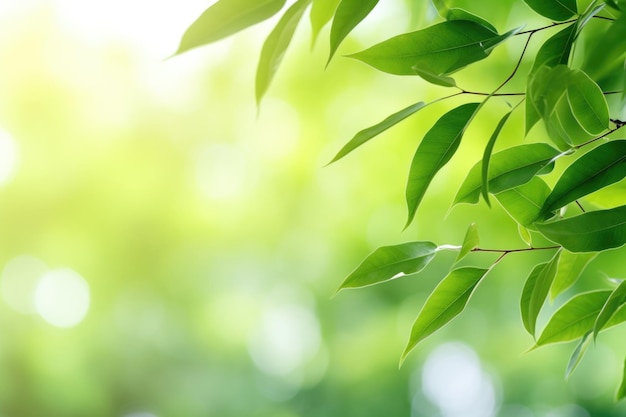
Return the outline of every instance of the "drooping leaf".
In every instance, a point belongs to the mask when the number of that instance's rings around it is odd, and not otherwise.
[[[523,0],[527,5],[537,13],[549,19],[556,21],[564,21],[574,16],[577,12],[576,0]]]
[[[575,370],[579,364],[588,346],[590,341],[589,337],[592,331],[587,331],[583,336],[578,344],[572,353],[570,358],[566,369],[565,378],[569,378]]]
[[[411,242],[398,245],[381,247],[377,249],[367,257],[363,261],[344,281],[339,288],[338,291],[345,288],[355,288],[373,285],[391,280],[402,276],[416,273],[422,270],[432,259],[437,251],[437,245],[431,242],[423,241]]]
[[[542,209],[542,213],[552,212],[574,201],[591,193],[623,179],[626,175],[626,140],[614,140],[596,147],[573,162],[564,172],[557,182]]]
[[[286,11],[277,24],[264,43],[261,53],[256,74],[256,99],[258,104],[267,90],[272,79],[281,62],[285,52],[292,38],[296,28],[305,10],[308,6],[311,0],[299,0]]]
[[[563,250],[560,256],[556,275],[550,291],[550,295],[552,300],[569,288],[574,284],[581,275],[587,266],[597,255],[597,253],[573,253],[566,250]]]
[[[464,9],[458,8],[450,8],[442,17],[449,21],[454,20],[467,20],[475,22],[479,24],[492,31],[496,36],[498,33],[497,29],[489,22],[485,20],[481,17],[474,14]]]
[[[611,293],[598,316],[593,327],[593,334],[594,340],[597,338],[597,334],[604,328],[620,307],[621,308],[626,302],[626,281],[624,281]]]
[[[467,231],[460,251],[457,257],[456,261],[458,261],[467,255],[471,251],[479,245],[479,237],[477,229],[476,223],[472,223],[469,227]]]
[[[626,361],[625,359],[623,371],[622,381],[616,395],[616,399],[619,401],[626,397]]]
[[[336,10],[340,0],[313,0],[310,14],[310,18],[312,34],[312,45],[314,45],[321,30],[332,18]]]
[[[377,4],[379,0],[341,0],[336,10],[331,27],[330,40],[330,52],[328,62],[330,62],[340,44],[351,31],[372,11]]]
[[[534,177],[527,183],[496,194],[496,198],[508,214],[521,226],[525,228],[535,228],[532,224],[536,219],[540,212],[543,204],[550,192],[548,185],[540,177]]]
[[[342,158],[371,139],[402,121],[427,105],[423,102],[417,102],[389,116],[382,121],[374,125],[360,131],[337,153],[330,163],[334,162]]]
[[[577,216],[556,221],[535,224],[538,230],[548,239],[561,245],[566,249],[572,252],[595,252],[620,247],[626,243],[626,205],[610,209],[587,212]]]
[[[407,345],[402,356],[402,362],[411,350],[421,341],[446,324],[463,311],[473,292],[477,285],[489,270],[472,267],[465,267],[453,270],[441,281],[428,298],[413,325],[410,337]]]
[[[408,217],[407,226],[412,222],[418,207],[430,183],[435,175],[451,158],[457,150],[467,126],[472,119],[480,103],[467,103],[456,108],[443,115],[426,134],[415,153],[410,169],[406,192],[406,197],[408,208]]]
[[[512,112],[511,111],[504,115],[497,125],[488,142],[486,146],[483,154],[481,174],[482,174],[482,194],[484,199],[488,206],[490,206],[489,197],[489,167],[490,161],[495,143],[501,131]]]
[[[350,56],[366,63],[381,71],[398,75],[416,75],[420,71],[437,75],[448,75],[470,64],[481,60],[487,57],[491,48],[506,39],[499,35],[495,35],[491,30],[476,22],[465,20],[452,20],[440,23],[418,31],[398,35]]]
[[[552,343],[565,342],[577,339],[592,329],[597,316],[605,303],[611,292],[607,290],[599,290],[578,294],[569,300],[554,313],[537,341],[536,345],[541,346]]]
[[[547,296],[555,275],[560,251],[557,251],[553,257],[549,262],[536,265],[527,279],[523,289],[520,304],[522,320],[525,328],[533,337],[535,336],[536,322],[538,316]]]
[[[211,43],[224,38],[255,24],[265,20],[279,12],[287,0],[219,0],[205,11],[187,30],[184,34],[176,54],[179,54],[193,48]]]
[[[489,167],[489,188],[492,193],[498,193],[521,185],[529,181],[540,172],[549,173],[553,165],[553,161],[562,154],[549,145],[542,143],[534,143],[509,148],[492,155]],[[453,205],[460,203],[468,203],[473,204],[478,202],[482,186],[482,160],[473,166],[456,195]]]

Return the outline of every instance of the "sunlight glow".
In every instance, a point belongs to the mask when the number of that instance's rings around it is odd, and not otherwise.
[[[0,186],[4,185],[10,181],[14,175],[18,164],[18,148],[15,139],[6,131],[0,128]]]
[[[251,178],[249,166],[249,159],[243,150],[236,146],[227,144],[211,144],[196,154],[196,179],[199,187],[203,194],[213,200],[226,200],[238,197],[245,193]]]
[[[0,277],[0,292],[7,304],[20,313],[29,314],[35,313],[35,308],[33,300],[33,296],[37,282],[46,270],[46,266],[42,261],[35,257],[23,255],[12,259],[4,268]]]
[[[37,285],[35,292],[35,302],[36,310],[44,320],[53,325],[59,327],[73,327],[82,321],[89,309],[90,299],[89,287],[84,278],[74,271],[70,269],[65,268],[49,271],[44,274]]]

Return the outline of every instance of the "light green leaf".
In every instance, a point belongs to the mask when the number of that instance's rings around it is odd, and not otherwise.
[[[509,148],[492,155],[489,167],[489,188],[492,193],[499,193],[526,183],[539,173],[544,174],[550,172],[553,166],[553,161],[562,154],[551,146],[544,143],[534,143]],[[482,160],[473,166],[456,195],[453,205],[460,203],[468,203],[473,204],[478,202],[482,186]]]
[[[414,67],[415,74],[419,76],[426,81],[432,84],[441,86],[446,87],[456,87],[456,81],[451,77],[442,75],[438,75],[426,70],[426,69],[418,67]]]
[[[360,131],[340,150],[330,163],[332,163],[342,158],[371,139],[393,126],[394,126],[427,105],[423,102],[417,102],[389,116],[381,122]]]
[[[486,58],[489,54],[489,49],[506,39],[495,35],[491,30],[476,22],[464,20],[453,20],[440,23],[421,30],[396,36],[350,56],[366,63],[381,71],[398,75],[416,75],[420,71],[436,75],[448,75],[470,64]]]
[[[626,360],[625,360],[623,373],[622,380],[621,384],[618,390],[616,395],[616,399],[619,401],[626,397]]]
[[[489,172],[489,165],[493,150],[497,139],[500,133],[506,122],[512,113],[511,111],[504,115],[497,125],[488,142],[486,146],[483,154],[482,165],[482,194],[484,199],[488,206],[490,206],[489,197],[489,185],[490,181]]]
[[[372,11],[377,4],[379,0],[342,0],[337,7],[331,27],[330,40],[330,52],[328,62],[330,62],[340,44],[351,31]]]
[[[467,231],[460,251],[457,257],[456,261],[458,261],[464,257],[475,248],[479,246],[479,237],[477,229],[476,223],[472,223],[469,227]]]
[[[573,162],[564,172],[555,185],[553,190],[546,200],[541,213],[552,212],[578,199],[623,179],[626,175],[626,140],[614,140],[596,147]]]
[[[334,14],[340,1],[341,0],[313,0],[310,14],[310,18],[312,33],[312,45],[314,45],[319,34],[322,28],[330,21]]]
[[[589,331],[584,334],[579,343],[574,350],[568,362],[567,369],[566,368],[565,378],[569,378],[575,370],[579,364],[588,346],[590,341],[589,337],[592,331]]]
[[[413,325],[410,337],[401,359],[403,361],[411,350],[421,341],[439,329],[463,311],[473,292],[477,285],[489,270],[472,267],[465,267],[453,270],[441,281],[428,298]]]
[[[384,282],[407,275],[414,274],[422,270],[432,259],[437,251],[437,247],[434,243],[425,241],[411,242],[398,245],[381,247],[377,249],[364,260],[344,281],[339,288],[338,291],[345,288],[355,288],[373,285]]]
[[[532,237],[530,231],[525,227],[520,224],[518,224],[518,233],[523,242],[527,244],[530,247],[532,247]]]
[[[573,217],[556,221],[535,224],[538,230],[548,239],[561,245],[566,249],[572,252],[595,252],[620,247],[626,243],[626,206],[622,206],[611,209],[589,212]]]
[[[193,48],[211,43],[224,38],[255,24],[265,20],[279,12],[287,0],[220,0],[208,8],[187,30],[184,34],[176,54],[179,54]]]
[[[536,265],[527,279],[523,289],[520,304],[522,319],[525,328],[533,337],[535,336],[536,320],[548,294],[548,292],[555,276],[560,252],[558,250],[549,262]]]
[[[594,341],[597,337],[597,334],[604,328],[620,307],[626,304],[626,281],[623,281],[610,295],[596,319],[593,329],[593,333]]]
[[[551,299],[553,300],[559,295],[572,286],[582,274],[587,266],[597,255],[597,253],[573,253],[566,250],[563,250],[560,257],[555,278],[550,291]]]
[[[496,35],[498,34],[497,29],[489,22],[478,16],[463,9],[459,8],[452,8],[447,10],[447,12],[442,17],[449,21],[456,20],[467,20],[472,21],[478,23],[486,28],[490,30]]]
[[[296,28],[306,8],[309,4],[311,0],[299,0],[286,11],[277,24],[264,43],[261,53],[256,74],[256,98],[257,104],[259,104],[283,58],[285,52],[292,38]]]
[[[537,13],[554,21],[564,21],[574,16],[577,12],[576,0],[523,0],[527,5]]]
[[[447,5],[445,0],[432,0],[433,5],[434,5],[437,10],[437,11],[440,16],[445,18],[445,17],[448,13],[449,8]]]
[[[579,338],[592,329],[597,316],[605,303],[611,292],[607,290],[599,290],[578,294],[569,300],[554,313],[537,341],[536,345],[541,346],[552,343],[565,342]]]
[[[456,108],[443,115],[425,135],[414,156],[410,169],[406,192],[406,196],[408,208],[408,217],[407,226],[412,222],[418,207],[430,183],[435,175],[451,158],[457,150],[467,126],[472,119],[480,103],[467,103]]]
[[[598,135],[604,132],[609,126],[609,116],[608,105],[601,89],[591,78],[583,72],[578,70],[574,70],[571,75],[571,79],[566,92],[571,110],[575,118],[579,123],[582,128],[592,135]]]
[[[496,198],[508,214],[521,226],[525,228],[534,228],[533,223],[539,215],[542,206],[545,200],[550,193],[550,189],[544,181],[538,177],[534,177],[527,183],[522,185],[496,194]]]

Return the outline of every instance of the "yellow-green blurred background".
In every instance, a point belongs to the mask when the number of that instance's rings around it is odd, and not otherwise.
[[[480,157],[483,144],[507,106],[495,100],[473,125],[453,164],[437,176],[413,226],[402,233],[405,218],[403,190],[412,153],[423,134],[445,110],[468,99],[437,103],[338,163],[323,167],[355,132],[418,100],[431,101],[451,92],[414,79],[380,74],[362,64],[339,56],[325,69],[328,28],[311,52],[309,22],[305,19],[259,112],[254,103],[254,72],[261,44],[275,19],[234,37],[168,60],[186,27],[211,3],[204,0],[108,0],[0,0],[0,417],[151,417],[198,416],[329,417],[333,416],[554,417],[622,416],[626,406],[612,402],[621,374],[624,330],[615,329],[602,335],[568,383],[562,378],[573,344],[553,346],[525,354],[532,341],[522,328],[516,300],[532,264],[550,254],[527,254],[504,260],[478,290],[464,314],[416,349],[400,370],[397,364],[413,321],[428,294],[454,261],[455,253],[443,253],[420,275],[330,298],[345,276],[375,247],[412,240],[431,240],[439,244],[459,244],[471,222],[477,222],[484,247],[521,247],[516,228],[499,207],[465,206],[447,211],[464,174]],[[342,47],[339,54],[353,52],[392,35],[429,24],[434,17],[426,2],[385,0]],[[489,90],[504,79],[524,43],[515,38],[458,78],[469,89]],[[490,19],[502,31],[526,22],[531,28],[543,25],[520,1],[467,3]],[[619,276],[623,250],[600,256],[583,276],[581,287],[597,288],[605,275]],[[519,112],[506,128],[501,147],[520,142],[523,119]],[[467,263],[489,265],[494,256],[468,258]],[[509,90],[524,89],[521,76]]]

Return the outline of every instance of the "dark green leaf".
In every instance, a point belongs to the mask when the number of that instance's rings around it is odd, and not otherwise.
[[[569,300],[554,313],[537,341],[536,345],[540,346],[552,343],[564,342],[573,340],[583,336],[584,334],[592,329],[597,316],[605,303],[611,292],[607,290],[599,290],[578,294]]]
[[[367,257],[345,280],[338,289],[363,287],[388,281],[402,276],[416,273],[422,270],[432,259],[437,251],[437,246],[431,242],[411,242],[398,245],[381,247]]]
[[[580,362],[588,346],[590,341],[589,337],[592,331],[589,331],[584,334],[579,343],[574,350],[569,360],[565,374],[565,378],[569,378],[575,370]]]
[[[466,267],[453,270],[442,280],[427,299],[412,328],[410,338],[402,356],[402,362],[408,354],[419,342],[439,329],[463,311],[475,288],[489,270],[485,269],[470,267]]]
[[[544,303],[551,285],[555,276],[560,252],[558,250],[549,262],[536,265],[527,279],[523,289],[520,304],[522,319],[525,329],[534,337],[535,333],[537,317]]]
[[[620,247],[626,243],[626,205],[611,209],[589,212],[573,217],[557,221],[542,223],[535,223],[538,230],[547,238],[561,245],[566,249],[572,252],[593,252]]]
[[[330,37],[330,52],[328,62],[331,60],[340,44],[351,31],[372,11],[377,4],[379,0],[341,0],[336,10],[334,18],[332,23]]]
[[[576,0],[524,0],[525,3],[536,12],[541,15],[555,21],[564,21],[574,16],[577,12]]]
[[[597,253],[573,253],[566,250],[563,250],[560,256],[556,275],[550,291],[551,299],[554,299],[563,292],[572,286],[581,275],[587,266],[597,255]]]
[[[559,151],[544,143],[535,143],[509,148],[492,155],[489,167],[489,188],[492,193],[498,193],[526,183],[539,173],[545,174],[551,171],[555,159],[561,155]],[[482,186],[482,160],[471,169],[456,195],[453,204],[464,203],[474,204],[478,202]]]
[[[330,21],[336,10],[340,0],[313,0],[310,15],[312,34],[312,44],[314,44],[322,28]]]
[[[550,189],[544,181],[538,177],[534,177],[527,183],[522,185],[496,194],[496,198],[508,214],[520,225],[526,228],[533,228],[532,224],[536,219],[546,198],[550,194]]]
[[[541,213],[547,213],[557,210],[570,203],[593,192],[619,181],[626,177],[626,140],[615,140],[603,144],[593,149],[576,160],[566,169],[555,185],[553,190],[546,200]]]
[[[540,48],[536,55],[533,66],[529,75],[533,73],[539,68],[543,66],[553,67],[557,65],[567,65],[576,33],[577,24],[571,24],[548,39]]]
[[[610,295],[596,319],[593,329],[593,333],[594,341],[597,337],[597,334],[604,328],[620,307],[621,308],[626,302],[626,281],[623,281]]]
[[[495,143],[501,131],[512,112],[511,111],[504,115],[497,125],[488,142],[486,146],[483,154],[482,165],[482,193],[483,197],[488,205],[490,206],[489,197],[489,165]]]
[[[281,62],[285,52],[291,40],[304,11],[309,4],[311,0],[299,0],[291,6],[280,19],[276,26],[266,39],[262,49],[256,75],[256,96],[257,104],[260,102]]]
[[[472,119],[480,103],[467,103],[456,108],[443,115],[425,135],[414,156],[411,166],[406,191],[406,196],[408,208],[408,217],[407,226],[411,223],[427,188],[435,175],[451,158],[457,150],[467,126]]]
[[[619,401],[626,397],[626,359],[625,361],[623,371],[622,381],[620,386],[616,395],[616,399]]]
[[[447,21],[456,20],[467,20],[472,21],[478,23],[486,28],[490,30],[496,35],[498,34],[497,29],[490,23],[482,18],[463,9],[459,8],[450,8],[444,16]]]
[[[389,116],[385,119],[377,124],[360,131],[340,150],[330,163],[337,161],[368,141],[386,130],[402,121],[427,105],[423,102],[418,102],[407,107]]]
[[[188,28],[183,37],[176,53],[179,54],[193,48],[220,40],[246,28],[269,18],[280,11],[287,0],[221,0],[211,6]]]
[[[467,231],[460,251],[456,261],[458,261],[467,255],[468,253],[479,245],[479,237],[476,224],[472,223],[469,227]]]

